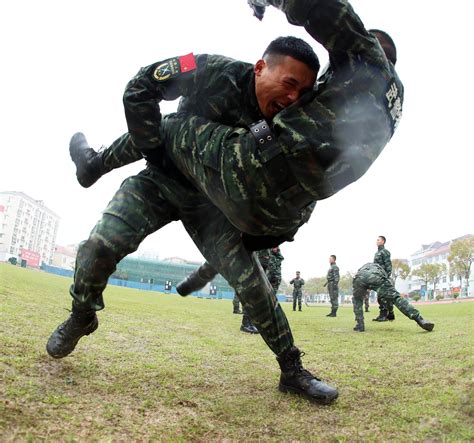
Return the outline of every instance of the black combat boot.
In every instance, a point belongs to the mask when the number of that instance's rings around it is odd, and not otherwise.
[[[384,321],[388,321],[387,315],[388,315],[387,311],[385,309],[381,309],[378,317],[374,318],[373,321],[384,322]]]
[[[337,389],[327,384],[315,377],[308,371],[303,368],[301,357],[305,353],[301,353],[298,348],[292,347],[291,349],[279,355],[277,359],[281,369],[279,388],[280,392],[289,392],[301,395],[305,397],[311,401],[323,404],[329,404],[338,397],[338,393]]]
[[[421,315],[418,315],[417,317],[412,320],[415,320],[418,325],[422,328],[427,331],[432,331],[435,325],[435,324],[429,321],[423,319]]]
[[[356,320],[357,322],[356,326],[353,329],[354,331],[363,332],[365,331],[365,327],[364,320],[362,319],[360,320]]]
[[[369,308],[367,306],[365,309],[365,312],[369,312]]]
[[[98,327],[98,319],[95,311],[78,311],[73,307],[70,317],[67,320],[57,327],[50,337],[47,343],[46,349],[49,355],[55,358],[63,358],[72,352],[77,344],[80,338],[86,335],[93,333]]]
[[[80,185],[86,188],[91,186],[103,175],[110,171],[110,169],[106,168],[103,162],[102,153],[94,150],[89,146],[84,134],[79,132],[73,135],[70,142],[69,150],[72,161],[76,164],[76,176]]]
[[[240,331],[247,333],[254,334],[258,334],[259,332],[255,326],[252,323],[250,319],[246,313],[244,313],[241,324]]]
[[[243,314],[243,312],[238,308],[234,308],[233,310],[233,314]]]
[[[336,317],[337,315],[336,316],[337,309],[333,308],[331,308],[331,312],[327,315],[325,316],[328,317]]]
[[[182,296],[186,296],[190,294],[203,288],[208,283],[213,280],[217,273],[209,264],[206,263],[202,265],[183,280],[177,284],[176,289],[178,293]]]
[[[395,317],[393,309],[392,311],[388,311],[387,316],[387,320],[391,321],[395,320]]]

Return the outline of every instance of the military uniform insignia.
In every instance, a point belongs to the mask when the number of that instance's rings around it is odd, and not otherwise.
[[[184,56],[172,58],[165,61],[159,64],[155,69],[153,73],[154,79],[160,82],[164,82],[177,76],[182,73],[190,72],[196,69],[195,56],[191,53]]]
[[[392,119],[393,130],[395,130],[399,123],[401,119],[402,115],[402,104],[398,89],[396,84],[392,83],[389,88],[386,94],[386,98],[388,103],[388,107],[389,113]]]

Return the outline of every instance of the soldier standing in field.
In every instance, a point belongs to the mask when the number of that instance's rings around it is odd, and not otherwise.
[[[327,280],[324,286],[327,286],[329,294],[331,305],[331,312],[325,316],[330,317],[336,317],[339,304],[339,292],[338,285],[340,278],[338,265],[337,267],[336,262],[336,256],[332,254],[329,258],[330,267],[327,273]]]
[[[385,248],[386,238],[385,236],[379,236],[376,241],[377,247],[377,252],[375,253],[373,262],[378,265],[382,267],[390,279],[392,271],[391,255],[389,251]],[[379,305],[379,315],[372,320],[375,321],[382,322],[387,321],[393,321],[395,317],[393,309],[393,303],[391,299],[383,298],[377,293],[377,301]]]
[[[298,311],[302,311],[302,287],[305,283],[304,278],[303,280],[300,276],[300,271],[296,271],[296,277],[289,282],[291,284],[294,286],[293,293],[293,311],[296,311],[296,306],[298,301]]]

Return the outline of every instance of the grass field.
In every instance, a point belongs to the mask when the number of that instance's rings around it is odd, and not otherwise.
[[[429,334],[400,314],[393,323],[374,323],[375,309],[367,315],[366,333],[353,332],[353,315],[350,308],[340,308],[337,318],[326,318],[327,307],[305,308],[302,313],[291,311],[289,304],[284,304],[298,346],[307,353],[303,358],[306,367],[339,389],[340,397],[332,406],[319,406],[277,391],[279,369],[274,357],[260,337],[239,332],[241,317],[232,314],[231,301],[201,299],[111,287],[105,293],[107,309],[99,314],[100,327],[93,335],[83,338],[74,352],[63,360],[53,360],[46,354],[45,343],[53,329],[69,315],[63,308],[70,307],[69,279],[0,263],[0,441],[118,441],[322,441],[326,442],[389,441],[465,442],[474,440],[473,371],[473,324],[474,302],[422,306],[422,315],[436,323],[435,330]]]

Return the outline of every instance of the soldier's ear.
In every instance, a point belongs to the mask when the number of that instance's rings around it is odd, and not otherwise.
[[[261,59],[257,61],[254,67],[254,72],[257,77],[261,75],[266,66],[266,62],[262,59]]]

